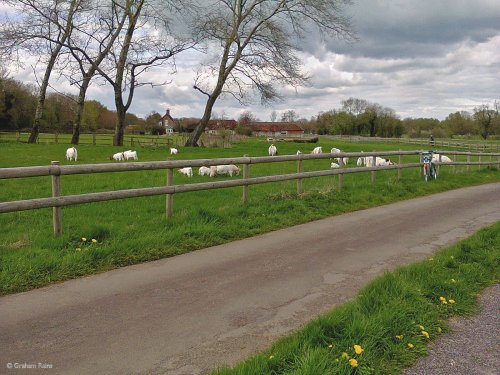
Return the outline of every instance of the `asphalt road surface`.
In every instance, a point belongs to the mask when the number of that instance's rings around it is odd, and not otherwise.
[[[202,250],[171,258],[123,268],[30,291],[0,298],[0,374],[202,374],[223,365],[231,365],[255,352],[266,348],[279,337],[296,329],[311,319],[354,296],[362,286],[385,271],[426,258],[435,251],[500,220],[500,183],[456,190],[329,218]]]

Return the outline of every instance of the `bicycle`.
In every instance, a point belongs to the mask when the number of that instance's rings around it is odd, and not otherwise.
[[[433,157],[433,153],[434,152],[431,151],[427,152],[423,152],[422,154],[423,166],[423,172],[426,183],[429,179],[435,178],[433,179],[437,179],[437,171],[433,162],[432,161]]]

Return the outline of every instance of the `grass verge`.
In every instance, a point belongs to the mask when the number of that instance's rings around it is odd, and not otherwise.
[[[297,332],[280,340],[269,349],[242,362],[231,369],[227,368],[214,371],[212,375],[286,374],[291,375],[352,374],[396,374],[416,361],[418,357],[425,355],[428,343],[449,330],[444,320],[455,315],[471,315],[477,310],[477,295],[482,289],[499,281],[500,239],[500,223],[497,223],[419,263],[403,267],[378,278],[362,289],[357,297],[313,321]]]

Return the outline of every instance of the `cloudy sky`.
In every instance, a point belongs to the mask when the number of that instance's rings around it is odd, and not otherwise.
[[[361,98],[394,109],[400,117],[431,117],[443,119],[450,113],[462,110],[470,110],[481,104],[491,104],[500,98],[500,5],[497,0],[357,0],[348,10],[359,41],[351,43],[332,40],[325,41],[314,35],[309,35],[300,54],[305,70],[312,76],[310,85],[292,90],[284,88],[286,99],[267,108],[256,104],[243,107],[230,98],[218,100],[213,110],[218,114],[224,114],[226,118],[236,118],[245,110],[249,110],[262,120],[269,120],[271,111],[283,112],[293,108],[300,116],[308,119],[322,111],[339,108],[341,101],[351,97]],[[206,97],[192,89],[195,69],[199,56],[187,54],[177,56],[177,75],[172,76],[166,71],[150,72],[152,78],[158,81],[173,80],[169,85],[153,88],[145,86],[138,89],[130,112],[144,117],[153,110],[163,114],[168,107],[174,117],[202,117]],[[92,85],[88,97],[99,101],[113,110],[112,92],[107,86]],[[33,78],[32,71],[12,73],[13,77],[27,81]],[[69,91],[64,82],[53,81],[53,86]]]

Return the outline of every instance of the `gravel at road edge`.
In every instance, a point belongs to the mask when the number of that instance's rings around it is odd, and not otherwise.
[[[428,355],[418,360],[414,366],[402,372],[402,375],[475,375],[491,374],[495,375],[500,373],[500,342],[499,338],[500,324],[499,312],[500,284],[497,284],[484,290],[479,298],[480,310],[479,314],[469,318],[456,317],[448,320],[451,332],[442,336],[430,344],[428,348]]]

